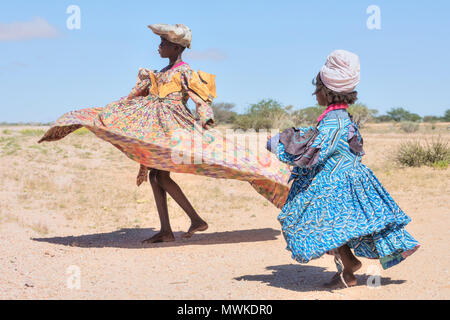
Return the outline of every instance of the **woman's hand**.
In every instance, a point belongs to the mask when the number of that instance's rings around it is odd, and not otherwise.
[[[148,181],[148,168],[145,166],[141,164],[140,166],[139,173],[138,173],[136,182],[138,187],[144,182]]]
[[[214,121],[213,120],[209,120],[204,124],[203,125],[203,129],[208,130],[209,130],[213,127],[214,123]]]

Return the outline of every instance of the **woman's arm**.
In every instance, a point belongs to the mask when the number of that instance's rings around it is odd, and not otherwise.
[[[127,98],[132,99],[141,96],[148,96],[149,94],[149,89],[151,85],[150,75],[151,71],[147,69],[141,68],[139,71],[135,87],[133,88]]]
[[[300,128],[291,138],[284,142],[289,144],[286,145],[278,139],[278,145],[275,153],[280,161],[296,167],[311,169],[326,162],[335,152],[342,135],[344,132],[343,128],[339,127],[318,128],[318,133],[308,142],[308,135],[312,134],[313,127],[308,128]],[[298,153],[292,154],[290,150],[294,150]],[[302,139],[306,143],[302,145]]]
[[[149,171],[147,167],[141,164],[140,167],[137,177],[137,178],[136,182],[138,187],[144,182],[148,181],[148,171]]]
[[[196,112],[202,125],[204,129],[209,129],[210,126],[214,125],[214,115],[212,107],[211,109],[212,97],[208,93],[207,87],[201,81],[197,74],[194,75],[194,71],[190,70],[187,72],[183,73],[181,81],[183,90],[187,92],[191,100],[195,103],[196,107]]]

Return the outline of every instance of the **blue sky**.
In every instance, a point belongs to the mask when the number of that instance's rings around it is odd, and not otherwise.
[[[276,1],[233,0],[221,1],[208,0],[174,1],[64,0],[31,1],[17,0],[0,2],[0,122],[53,121],[64,113],[74,109],[103,106],[127,94],[134,84],[139,67],[161,69],[168,63],[157,55],[159,40],[146,26],[152,23],[184,23],[193,30],[192,48],[185,60],[195,69],[200,69],[217,75],[218,102],[231,102],[236,104],[236,111],[243,112],[249,105],[265,98],[272,98],[300,109],[315,104],[311,82],[331,51],[342,48],[360,55],[362,69],[361,82],[358,89],[361,102],[384,113],[393,107],[402,107],[422,115],[442,115],[450,106],[448,95],[450,84],[450,18],[450,1],[323,0],[319,1],[280,0]],[[81,30],[68,30],[65,24],[69,16],[65,11],[70,4],[81,8]],[[365,24],[370,15],[365,12],[369,5],[377,5],[381,11],[381,30],[369,30]]]

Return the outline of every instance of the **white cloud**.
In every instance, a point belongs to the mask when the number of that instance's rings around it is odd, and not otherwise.
[[[226,60],[228,57],[226,53],[218,49],[211,48],[203,51],[188,50],[185,55],[187,59],[206,61],[204,60],[221,61]]]
[[[0,23],[0,41],[13,41],[28,40],[42,38],[55,38],[59,36],[59,32],[44,19],[39,17],[37,17],[30,21],[20,22],[4,23]]]

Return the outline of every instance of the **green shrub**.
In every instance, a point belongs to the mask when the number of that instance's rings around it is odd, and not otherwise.
[[[439,161],[435,163],[434,162],[433,167],[437,169],[441,169],[443,170],[448,168],[449,162],[450,161]]]
[[[400,129],[405,132],[408,133],[413,133],[418,131],[419,129],[419,124],[414,122],[404,122],[400,123]]]
[[[292,113],[292,106],[284,106],[272,99],[264,100],[250,106],[246,113],[241,115],[237,115],[233,127],[235,129],[247,130],[252,129],[258,130],[263,129],[278,129],[282,130],[295,125],[294,124]]]
[[[395,156],[395,163],[409,167],[418,167],[425,165],[440,168],[446,168],[450,160],[450,148],[447,141],[439,137],[423,143],[419,141],[410,141],[402,143],[397,150]]]
[[[368,122],[372,121],[377,113],[378,113],[378,111],[374,109],[369,109],[366,105],[359,103],[358,104],[350,105],[348,109],[349,114],[351,114],[354,122],[361,128]]]
[[[292,114],[293,115],[295,124],[300,126],[307,125],[313,125],[317,124],[317,120],[321,114],[325,111],[326,108],[318,105],[294,111]],[[377,110],[369,109],[365,104],[358,104],[350,105],[347,110],[349,114],[353,117],[353,121],[355,121],[359,127],[363,127],[365,123],[371,121],[377,113]]]
[[[397,150],[395,156],[395,160],[398,164],[403,165],[409,167],[418,167],[422,166],[425,162],[426,156],[426,151],[422,145],[419,141],[409,141],[401,144]]]
[[[427,149],[426,158],[426,162],[429,164],[436,164],[442,162],[449,162],[450,160],[450,149],[447,141],[440,137],[431,140],[431,142],[427,142],[426,145],[426,151]]]
[[[378,116],[374,118],[375,122],[379,123],[392,122],[393,120],[390,116],[386,115],[381,115],[379,116]]]
[[[237,115],[237,113],[231,110],[235,108],[235,104],[229,103],[213,103],[211,106],[213,110],[214,114],[215,123],[218,124],[227,124],[234,123],[236,119]]]
[[[447,109],[445,112],[444,117],[443,115],[442,120],[446,122],[450,122],[450,109]]]
[[[324,112],[326,108],[318,105],[310,107],[294,111],[293,114],[292,114],[296,125],[313,125],[317,124],[317,120],[320,115]]]
[[[422,120],[422,119],[418,114],[412,113],[402,108],[394,108],[387,112],[387,114],[393,121],[398,122],[406,121],[409,122],[418,122]]]

